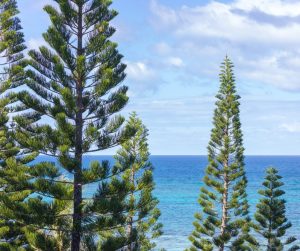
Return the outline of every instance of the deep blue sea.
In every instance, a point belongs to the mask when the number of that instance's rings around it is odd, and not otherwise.
[[[164,226],[164,234],[158,241],[158,248],[164,248],[169,251],[181,251],[189,246],[189,242],[187,238],[193,229],[194,213],[199,211],[199,207],[197,200],[202,179],[207,162],[206,156],[152,156],[151,160],[156,169],[154,173],[156,185],[155,195],[160,201],[159,208],[161,209],[162,215],[160,219]],[[249,201],[251,206],[251,213],[255,213],[255,205],[259,198],[256,191],[260,189],[265,173],[266,168],[272,166],[278,168],[285,184],[284,188],[286,192],[285,197],[287,204],[287,215],[293,226],[289,233],[300,237],[300,156],[246,156],[246,164],[247,176],[249,181],[248,188]],[[112,160],[112,156],[87,156],[84,161],[86,165],[93,160]],[[85,190],[86,195],[91,195],[96,187],[89,187]],[[44,160],[48,157],[40,157],[39,160]]]

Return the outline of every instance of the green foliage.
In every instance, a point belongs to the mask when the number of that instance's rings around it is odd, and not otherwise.
[[[32,241],[38,238],[45,239],[44,246],[55,245],[51,237],[56,236],[50,230],[44,231],[44,228],[63,226],[68,223],[55,216],[65,211],[69,207],[68,203],[63,203],[53,200],[49,202],[45,202],[42,196],[50,194],[68,194],[68,190],[63,188],[60,184],[51,185],[53,179],[61,177],[61,175],[52,163],[31,163],[39,153],[32,149],[26,148],[21,145],[19,135],[23,136],[22,131],[11,122],[9,118],[15,114],[9,112],[17,112],[22,110],[22,105],[19,104],[17,98],[18,94],[14,93],[14,89],[23,85],[26,79],[24,68],[26,65],[23,54],[25,48],[23,36],[21,29],[20,21],[17,16],[18,12],[16,1],[12,0],[5,0],[0,2],[0,22],[1,32],[0,51],[2,63],[1,74],[1,86],[0,90],[1,94],[0,105],[0,163],[1,161],[0,173],[0,250],[30,250],[38,246]],[[29,131],[35,116],[22,117],[22,115],[18,115]],[[33,195],[43,195],[38,197]],[[32,140],[28,138],[27,141]]]
[[[214,113],[213,124],[214,126],[211,133],[211,138],[208,147],[208,157],[209,163],[206,169],[206,174],[203,180],[204,184],[200,192],[199,203],[202,209],[202,214],[195,214],[196,220],[194,223],[195,229],[189,239],[192,243],[190,250],[203,250],[207,251],[228,249],[233,250],[251,250],[251,246],[258,244],[250,234],[250,220],[248,214],[249,205],[248,204],[246,190],[247,182],[244,165],[244,151],[239,113],[239,101],[240,97],[236,94],[235,80],[233,72],[233,65],[227,56],[221,67],[220,82],[220,88],[217,97],[216,108]]]
[[[24,78],[24,72],[23,70],[24,64],[22,51],[25,49],[23,36],[21,29],[20,21],[16,16],[18,13],[16,2],[12,0],[5,0],[0,2],[0,31],[1,35],[0,46],[1,67],[0,78],[0,92],[1,96],[0,101],[0,241],[0,250],[13,250],[17,247],[21,248],[27,243],[21,224],[15,220],[16,216],[9,206],[9,205],[18,203],[24,200],[28,195],[28,191],[19,190],[20,186],[13,187],[8,177],[17,181],[21,174],[13,172],[24,163],[32,159],[32,157],[22,158],[17,160],[17,156],[20,151],[13,141],[11,129],[9,125],[9,118],[8,114],[10,110],[9,106],[14,102],[14,97],[11,92],[11,89],[20,85],[20,83]]]
[[[300,248],[299,246],[294,244],[297,238],[293,237],[286,237],[286,231],[293,226],[292,225],[285,216],[286,212],[285,204],[285,200],[281,198],[285,192],[280,188],[285,184],[281,181],[282,177],[278,173],[278,171],[274,168],[267,168],[265,180],[262,184],[264,188],[263,190],[259,190],[259,193],[262,197],[257,205],[257,210],[255,215],[255,219],[257,223],[256,231],[260,234],[264,242],[259,244],[262,246],[266,246],[265,250],[270,251],[295,250],[299,250]],[[287,240],[282,240],[285,236]]]
[[[48,5],[44,9],[51,19],[51,25],[43,36],[49,46],[41,46],[38,51],[30,50],[27,71],[26,88],[18,89],[17,97],[18,103],[14,108],[18,115],[14,117],[15,127],[15,139],[23,152],[35,152],[55,157],[60,164],[50,163],[41,163],[31,166],[24,172],[32,178],[28,186],[33,195],[29,199],[31,207],[24,209],[26,214],[30,212],[35,217],[30,223],[31,229],[45,229],[42,235],[28,233],[27,237],[33,246],[38,247],[43,250],[58,250],[58,241],[52,237],[57,236],[62,240],[64,248],[70,247],[72,251],[78,251],[90,245],[96,232],[119,226],[120,222],[117,217],[110,217],[118,214],[118,199],[122,194],[122,184],[114,185],[119,182],[114,176],[118,175],[105,160],[103,163],[92,163],[88,166],[84,166],[83,155],[117,146],[133,134],[132,130],[124,130],[123,126],[124,118],[118,114],[126,104],[128,100],[126,86],[119,86],[125,77],[124,71],[126,67],[121,61],[122,57],[117,50],[117,44],[109,40],[116,30],[108,24],[118,13],[110,9],[111,1],[103,0],[74,1],[56,0],[58,9]],[[83,189],[90,184],[103,181],[101,195],[97,194],[91,198],[84,198]],[[106,204],[96,203],[92,201],[101,201],[102,198],[107,198]],[[65,233],[62,237],[56,233]],[[63,205],[57,208],[56,204]],[[35,214],[39,211],[45,213]],[[116,186],[120,190],[114,190]]]
[[[147,128],[143,125],[141,121],[134,112],[130,117],[126,127],[134,128],[136,132],[134,136],[122,144],[122,148],[117,153],[115,157],[116,161],[115,169],[122,174],[120,178],[116,184],[124,184],[122,200],[119,198],[120,204],[123,209],[122,216],[123,225],[116,230],[104,233],[100,233],[102,237],[99,250],[115,250],[124,249],[130,251],[139,250],[143,251],[152,250],[156,247],[153,240],[162,234],[162,226],[158,221],[160,215],[160,211],[157,207],[158,201],[152,194],[155,185],[152,172],[153,168],[149,160],[150,153],[149,153],[147,140],[148,132]]]

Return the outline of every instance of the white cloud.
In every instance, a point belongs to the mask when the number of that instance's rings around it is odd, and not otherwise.
[[[249,60],[242,58],[239,62],[243,69],[240,75],[243,77],[263,83],[265,83],[276,86],[283,89],[292,91],[295,90],[300,90],[299,71],[294,63],[297,59],[292,57],[293,55],[277,53],[272,55],[251,60]]]
[[[138,81],[143,80],[149,80],[155,76],[154,70],[150,68],[150,66],[143,62],[137,61],[139,62],[126,62],[127,66],[127,74],[129,79],[138,80]]]
[[[250,0],[252,1],[246,0],[236,0],[232,5],[232,6],[249,12],[255,10],[259,10],[268,14],[276,16],[286,16],[295,17],[300,15],[300,5],[299,1],[292,1],[284,0],[286,1],[278,0]]]
[[[157,99],[153,97],[147,98],[135,97],[134,102],[130,102],[129,106],[125,109],[129,111],[135,110],[141,115],[144,122],[150,130],[151,134],[150,140],[151,150],[152,154],[206,154],[206,147],[209,140],[210,133],[212,126],[212,121],[215,99],[213,95],[196,95],[193,97],[171,98]],[[292,133],[285,128],[279,125],[287,124],[288,130],[300,130],[300,122],[294,123],[289,123],[289,121],[295,121],[291,118],[297,118],[300,116],[299,101],[287,101],[283,100],[271,101],[266,101],[264,96],[254,100],[250,100],[244,97],[241,101],[241,120],[243,125],[244,141],[246,150],[246,154],[299,154],[299,149],[295,148],[295,144],[299,143],[299,137],[295,137],[296,132]],[[177,144],[180,147],[176,148]]]
[[[239,5],[240,1],[237,1],[236,4],[226,4],[218,2],[212,2],[204,6],[192,7],[183,6],[177,11],[168,8],[160,5],[156,2],[152,3],[152,8],[153,12],[158,18],[158,24],[168,26],[166,27],[172,26],[176,35],[183,37],[191,37],[195,39],[199,38],[208,37],[223,39],[233,42],[240,42],[247,43],[252,40],[256,43],[287,43],[298,44],[300,41],[300,24],[292,23],[290,25],[281,27],[266,23],[260,23],[255,20],[234,11]],[[291,6],[290,9],[294,8],[298,6]]]
[[[148,62],[139,61],[133,62],[129,61],[131,62],[125,62],[127,65],[126,74],[127,72],[127,84],[130,88],[129,87],[129,92],[130,96],[143,95],[157,91],[158,87],[158,82],[160,85],[161,81],[157,73],[156,72],[156,68],[152,67]]]
[[[218,72],[218,66],[225,54],[229,54],[237,67],[237,74],[243,77],[243,82],[254,82],[258,84],[270,84],[285,90],[300,90],[300,80],[299,76],[300,62],[300,53],[299,49],[300,39],[300,3],[296,1],[270,0],[237,0],[226,3],[212,1],[203,5],[189,6],[184,5],[177,9],[160,4],[157,0],[152,0],[151,5],[153,16],[153,22],[158,31],[168,37],[162,39],[171,39],[173,48],[168,47],[170,58],[174,55],[187,65],[186,74],[198,76],[202,78],[216,76]],[[267,16],[268,20],[262,20],[265,16],[258,18],[252,12],[259,11]],[[290,17],[283,21],[281,17]],[[178,62],[177,66],[182,63]]]
[[[296,122],[292,123],[284,123],[279,127],[291,133],[299,133],[300,131],[300,122]]]
[[[176,67],[180,67],[184,66],[183,60],[179,57],[169,57],[166,62],[167,62],[168,65]]]
[[[161,25],[167,25],[176,24],[178,20],[178,16],[175,10],[159,4],[156,0],[152,0],[150,6],[153,13],[159,17],[159,21]],[[159,25],[158,26],[159,28]]]

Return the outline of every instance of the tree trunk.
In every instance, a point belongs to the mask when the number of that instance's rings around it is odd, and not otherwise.
[[[128,221],[127,235],[130,240],[132,239],[133,223],[133,216],[130,215]],[[133,165],[131,169],[131,174],[130,181],[133,185],[134,187],[135,185],[135,169]],[[127,246],[127,250],[125,251],[132,251],[134,249],[135,243],[133,243],[129,242],[131,243]],[[130,199],[134,199],[134,192],[131,192],[130,197]]]
[[[72,236],[71,251],[80,251],[81,232],[82,212],[81,203],[82,205],[82,181],[81,183],[82,175],[82,157],[83,127],[83,106],[82,102],[83,86],[83,76],[79,75],[76,84],[76,109],[77,107],[75,126],[75,155],[76,167],[74,171],[74,204],[73,223]],[[83,8],[82,4],[79,4],[78,9],[78,37],[77,56],[83,55],[83,25],[82,16]]]
[[[224,191],[222,201],[222,212],[221,229],[221,235],[222,237],[225,233],[227,224],[228,214],[228,178],[226,173],[224,176]],[[225,246],[223,242],[219,250],[220,251],[224,251],[224,248]]]
[[[222,215],[221,224],[220,235],[223,237],[226,231],[228,216],[228,194],[229,186],[228,175],[227,170],[229,166],[229,156],[226,156],[226,158],[224,161],[223,165],[223,169],[225,170],[223,178],[224,179],[223,190],[224,188],[222,199]],[[224,251],[225,246],[224,243],[222,243],[219,249],[219,251]],[[225,136],[228,136],[229,133],[228,124],[225,131]]]
[[[273,219],[274,218],[270,217],[269,221],[268,236],[269,234],[268,241],[268,246],[267,251],[272,250],[273,242],[271,237],[269,236],[272,236],[272,231]],[[274,203],[273,202],[273,195],[274,197],[273,191],[273,187],[271,183],[271,188],[272,194],[270,204],[272,207]]]

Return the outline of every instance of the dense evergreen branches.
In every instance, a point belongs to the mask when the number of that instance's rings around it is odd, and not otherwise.
[[[115,167],[119,170],[126,170],[121,176],[118,183],[124,184],[126,192],[120,201],[124,209],[123,215],[124,225],[115,230],[104,234],[103,239],[100,244],[100,250],[118,250],[120,249],[129,251],[140,250],[151,250],[156,246],[153,239],[161,235],[161,231],[162,225],[157,222],[160,215],[160,211],[157,207],[158,201],[153,196],[154,183],[152,171],[153,167],[149,160],[150,155],[147,141],[148,131],[134,112],[130,117],[127,126],[136,130],[135,135],[122,144],[122,148],[117,153],[115,157],[116,161]]]
[[[58,203],[69,202],[73,204],[70,214],[64,216],[66,221],[71,220],[72,229],[68,229],[72,236],[71,250],[76,251],[84,247],[80,244],[81,237],[88,238],[93,230],[86,228],[85,222],[97,221],[96,211],[89,211],[88,215],[83,214],[88,205],[83,197],[83,186],[110,178],[116,175],[106,162],[102,163],[91,163],[86,167],[83,162],[83,155],[116,146],[127,138],[128,131],[122,129],[124,118],[117,114],[126,104],[128,99],[126,95],[127,87],[123,86],[118,87],[125,77],[125,65],[120,62],[122,58],[117,49],[117,45],[109,40],[116,30],[108,24],[117,14],[114,10],[110,10],[111,1],[103,0],[77,1],[56,0],[58,9],[48,5],[44,8],[51,18],[51,25],[43,36],[49,47],[42,46],[38,51],[33,50],[29,52],[30,58],[27,73],[27,88],[18,93],[18,98],[21,104],[17,108],[22,114],[16,117],[17,130],[16,135],[21,148],[30,151],[35,151],[58,158],[60,164],[69,178],[68,182],[61,182],[60,178],[62,174],[58,166],[50,166],[47,172],[52,172],[53,176],[49,179],[44,176],[45,169],[33,169],[38,171],[36,179],[40,182],[33,188],[36,192]],[[111,207],[105,212],[109,215],[115,206],[111,203]],[[109,224],[105,221],[102,227],[114,227]],[[110,192],[108,188],[105,192],[108,196]],[[52,222],[58,216],[53,215]]]
[[[257,231],[261,236],[262,240],[260,242],[261,246],[266,246],[265,250],[270,251],[276,251],[287,250],[291,251],[300,249],[299,246],[294,244],[297,238],[293,237],[289,237],[284,240],[283,239],[286,235],[287,230],[293,226],[286,217],[285,199],[280,198],[286,193],[280,188],[285,184],[281,181],[282,177],[278,173],[278,171],[274,168],[268,168],[266,174],[265,180],[262,184],[264,189],[258,191],[262,197],[257,205],[257,210],[255,215],[255,219],[258,224]]]
[[[31,193],[27,191],[18,183],[23,164],[32,160],[35,156],[28,156],[25,158],[18,157],[20,151],[14,142],[9,119],[10,106],[14,101],[14,97],[10,90],[19,85],[24,78],[24,60],[23,51],[25,48],[23,36],[21,29],[20,21],[17,16],[18,12],[16,1],[12,0],[5,0],[0,2],[0,60],[1,64],[0,79],[0,169],[0,250],[10,250],[23,247],[27,244],[25,233],[21,229],[23,223],[17,221],[18,218],[12,207],[22,202]]]
[[[211,138],[208,147],[208,157],[209,163],[206,169],[206,174],[203,180],[204,184],[200,191],[199,203],[202,209],[202,214],[196,214],[195,229],[193,233],[190,237],[192,244],[191,250],[203,250],[207,251],[218,250],[225,250],[225,247],[234,250],[249,250],[249,246],[257,243],[250,235],[248,211],[249,208],[246,191],[247,182],[244,165],[244,146],[243,148],[241,125],[239,115],[239,101],[240,97],[236,94],[235,80],[233,72],[233,65],[227,56],[221,66],[220,83],[220,88],[217,97],[216,108],[214,113],[213,124],[214,126],[211,133]]]
[[[43,36],[48,45],[29,51],[29,58],[25,60],[23,52],[26,48],[15,0],[1,0],[0,5],[0,214],[0,250],[7,251],[39,250],[60,251],[65,250],[78,251],[153,250],[156,246],[154,240],[162,234],[162,226],[158,221],[160,214],[157,200],[153,195],[154,186],[153,167],[149,160],[150,155],[147,142],[148,130],[134,112],[130,117],[127,124],[123,126],[125,119],[119,114],[128,102],[127,87],[120,85],[125,78],[125,65],[115,43],[110,40],[116,30],[109,25],[118,13],[111,9],[112,0],[54,0],[56,7],[48,5],[44,9],[50,17],[51,25]],[[246,189],[247,181],[244,164],[244,151],[239,111],[239,97],[237,93],[232,63],[227,56],[221,67],[220,82],[208,151],[208,164],[199,197],[201,213],[196,214],[195,229],[190,237],[192,245],[189,250],[232,250],[239,251],[256,249],[259,245],[250,233],[253,226],[267,243],[259,246],[268,250],[298,250],[294,237],[284,238],[291,225],[285,215],[285,201],[281,198],[283,194],[281,178],[274,168],[268,169],[266,178],[259,193],[263,196],[257,206],[256,225],[250,221]],[[87,154],[101,151],[120,145],[113,166],[107,161],[85,163],[83,157]],[[35,160],[40,153],[53,158],[53,162]],[[84,191],[91,188],[93,184],[98,184],[98,189],[86,195]]]

